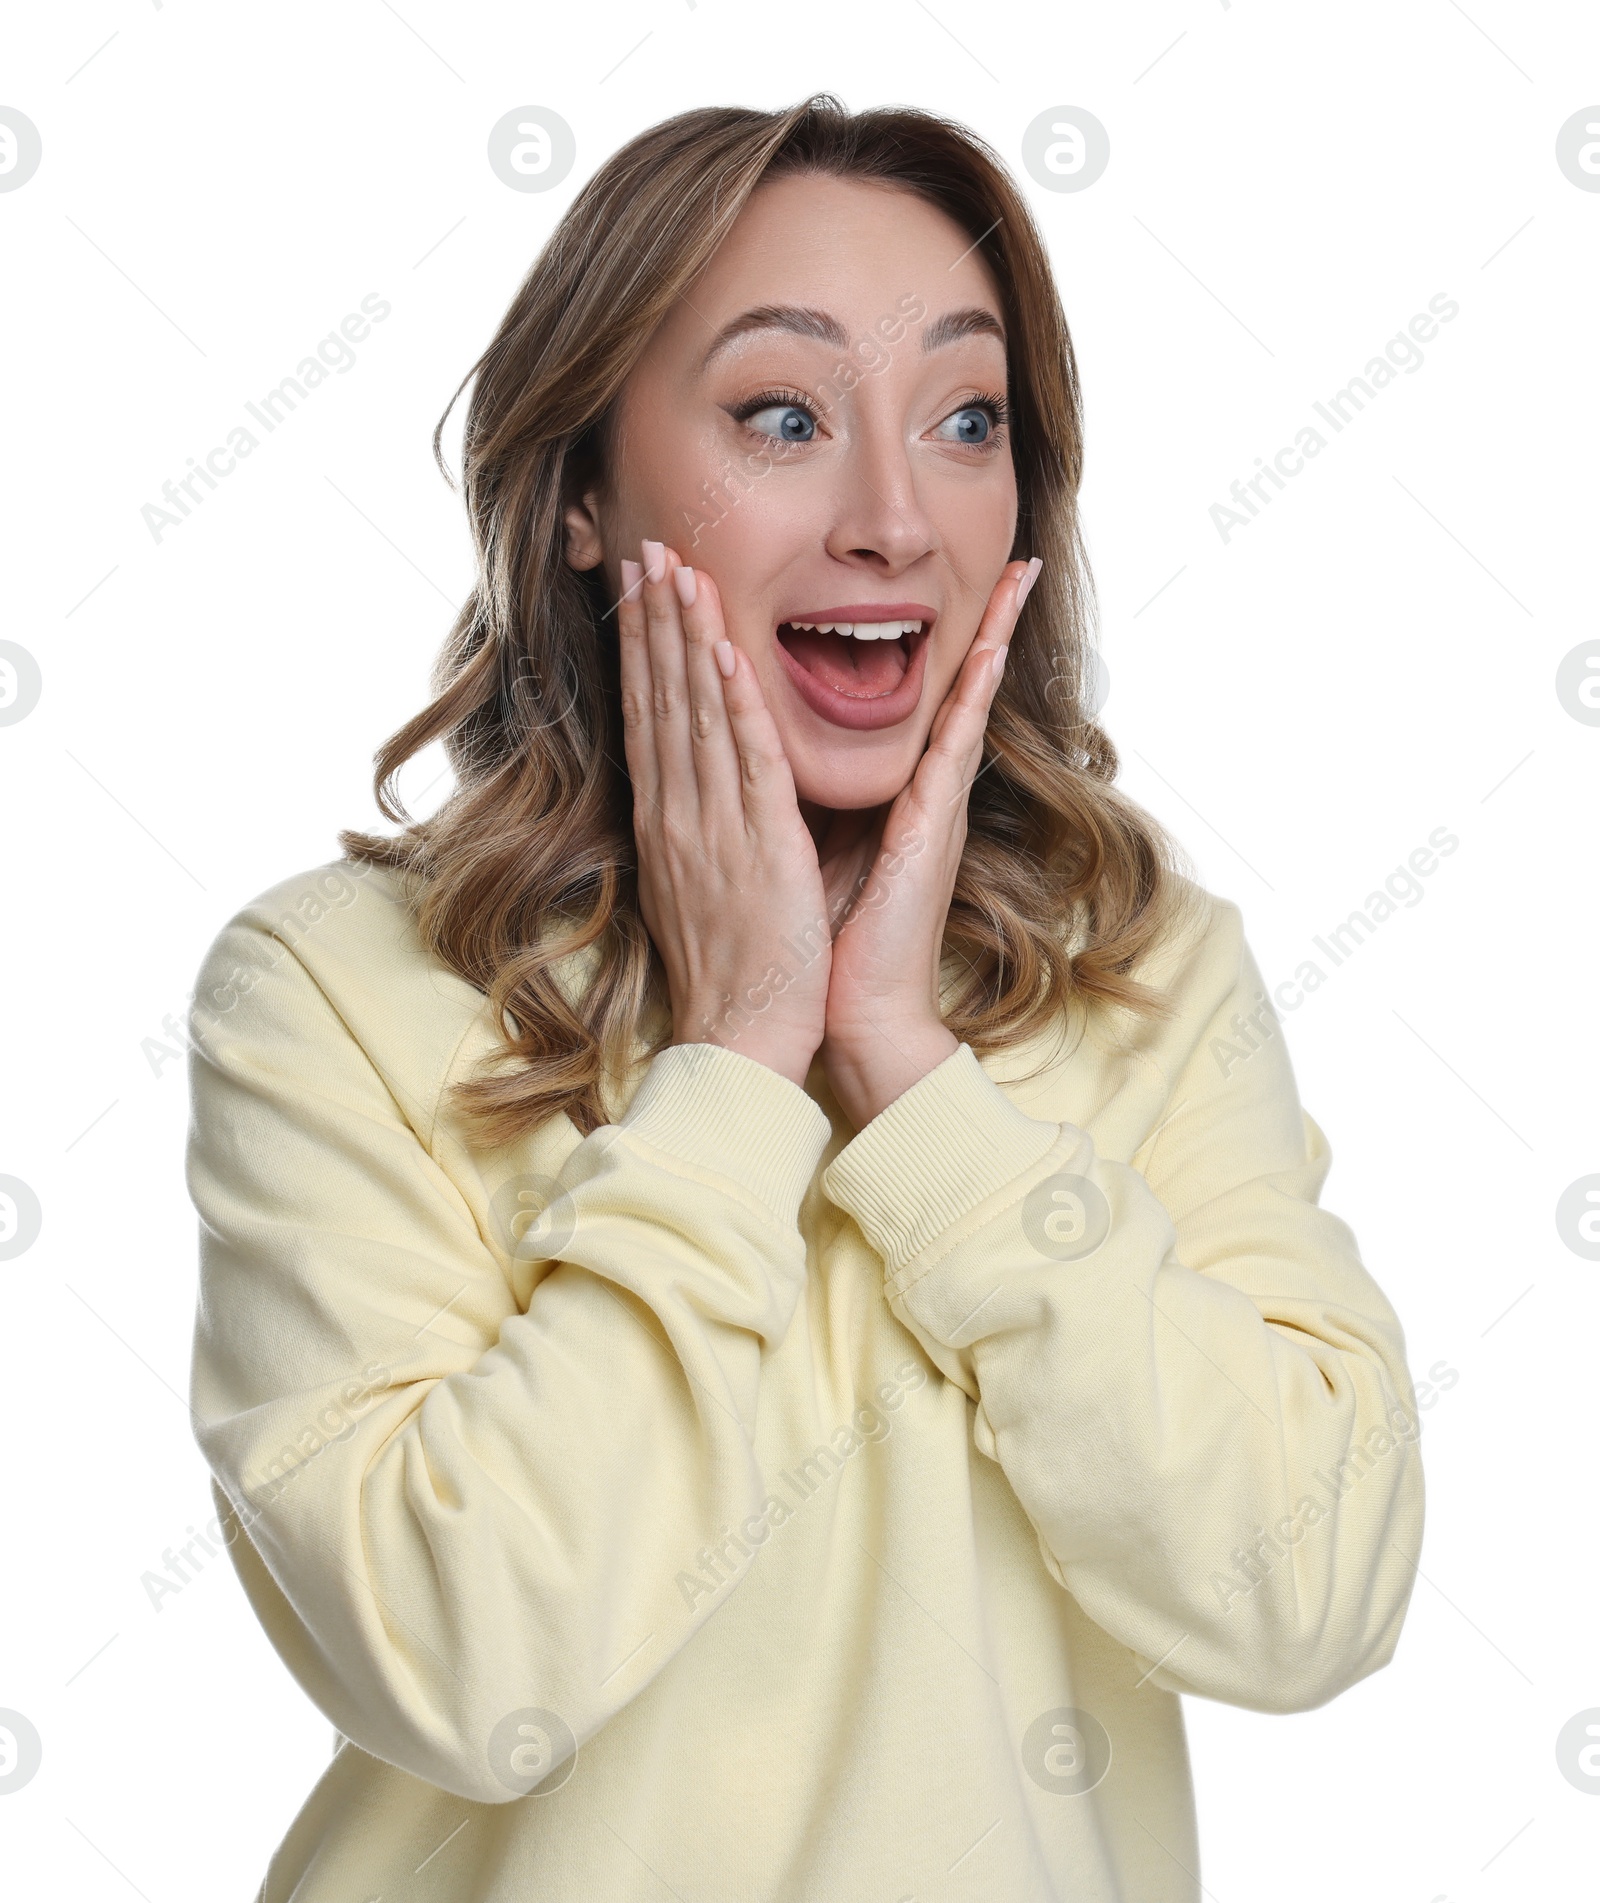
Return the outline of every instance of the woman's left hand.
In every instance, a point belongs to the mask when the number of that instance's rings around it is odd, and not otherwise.
[[[967,795],[978,768],[988,716],[999,678],[994,657],[1004,655],[1037,565],[1019,562],[1009,564],[994,588],[968,654],[931,727],[928,745],[908,786],[897,796],[875,838],[862,842],[858,815],[841,813],[820,854],[829,898],[867,862],[872,869],[847,918],[834,934],[822,1056],[831,1090],[857,1130],[960,1046],[940,1017],[940,967],[945,924],[967,833]]]

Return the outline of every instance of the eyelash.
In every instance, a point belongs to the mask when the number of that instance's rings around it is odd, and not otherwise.
[[[982,452],[998,447],[1003,440],[1010,420],[1010,408],[1003,393],[970,390],[950,414],[972,408],[986,409],[991,415],[991,434],[983,443],[964,445]],[[741,424],[763,409],[777,405],[804,410],[815,423],[821,420],[809,398],[791,388],[780,387],[765,391],[736,406],[731,412]],[[749,431],[764,442],[784,441],[761,432]],[[809,447],[803,443],[789,446]]]

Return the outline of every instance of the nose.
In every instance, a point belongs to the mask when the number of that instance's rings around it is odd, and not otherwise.
[[[886,418],[861,419],[853,433],[844,462],[838,469],[837,507],[826,542],[829,554],[839,561],[865,565],[888,576],[898,575],[925,556],[940,549],[942,537],[920,495],[914,463],[900,429]]]

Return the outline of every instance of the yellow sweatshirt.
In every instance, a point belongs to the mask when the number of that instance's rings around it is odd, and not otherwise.
[[[1316,1707],[1391,1659],[1409,1599],[1424,1520],[1415,1402],[1400,1325],[1342,1220],[1317,1205],[1331,1155],[1298,1090],[1235,904],[1205,894],[1206,922],[1139,968],[1181,1006],[1166,1025],[1095,1007],[1028,1082],[1044,1043],[979,1060],[966,1044],[856,1133],[814,1067],[805,1090],[732,1048],[684,1045],[636,1064],[621,1119],[582,1138],[565,1115],[493,1153],[465,1148],[443,1096],[496,1042],[484,995],[423,950],[395,875],[335,860],[262,893],[223,927],[202,962],[191,1011],[189,1186],[202,1223],[192,1399],[218,1514],[212,1523],[274,1648],[339,1735],[332,1758],[273,1857],[257,1903],[995,1903],[1196,1903],[1200,1869],[1180,1692],[1276,1714]]]

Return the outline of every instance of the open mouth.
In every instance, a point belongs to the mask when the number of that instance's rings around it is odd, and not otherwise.
[[[929,622],[906,618],[887,621],[823,624],[780,623],[776,632],[780,645],[805,675],[838,696],[863,701],[885,699],[901,686],[929,632]]]
[[[921,702],[931,634],[938,610],[923,602],[904,600],[889,602],[860,602],[799,610],[776,626],[777,647],[785,675],[797,699],[815,716],[836,728],[864,731],[893,728],[912,716]]]

